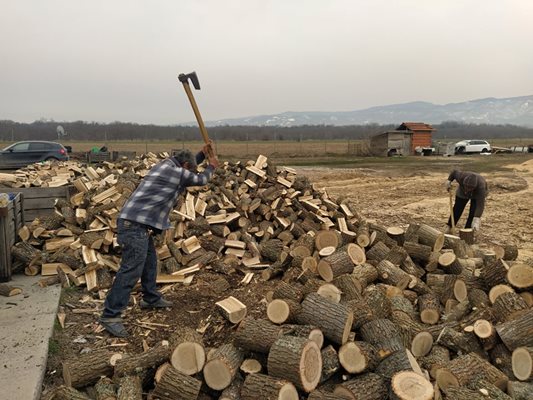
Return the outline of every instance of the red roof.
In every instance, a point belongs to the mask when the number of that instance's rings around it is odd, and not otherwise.
[[[419,122],[404,122],[396,129],[399,130],[422,131],[434,131],[435,129],[430,125],[425,123]]]

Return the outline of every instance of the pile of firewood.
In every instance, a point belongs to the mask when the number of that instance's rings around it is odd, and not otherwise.
[[[280,278],[274,290],[265,296],[268,303],[263,319],[247,317],[246,306],[232,295],[216,303],[228,322],[239,326],[224,345],[208,350],[201,335],[192,328],[176,327],[175,333],[165,341],[139,354],[112,353],[107,350],[93,351],[63,363],[64,385],[52,391],[50,399],[89,399],[80,389],[89,388],[97,399],[140,399],[147,390],[151,399],[300,399],[413,399],[526,399],[533,391],[531,380],[533,349],[533,266],[516,262],[516,246],[473,246],[468,230],[463,238],[445,234],[425,224],[409,224],[408,228],[386,227],[364,220],[349,201],[329,198],[290,168],[276,168],[261,155],[255,162],[223,164],[207,187],[191,189],[182,197],[172,215],[174,228],[158,242],[159,282],[176,284],[191,282],[193,274],[208,270],[225,274],[242,273],[242,284]],[[67,203],[57,203],[58,213],[24,228],[19,235],[25,240],[14,249],[15,256],[26,262],[26,269],[52,275],[42,283],[60,282],[64,285],[86,285],[88,290],[104,296],[118,267],[119,254],[114,233],[117,212],[156,159],[152,157],[122,164],[84,170],[72,180],[79,192]]]

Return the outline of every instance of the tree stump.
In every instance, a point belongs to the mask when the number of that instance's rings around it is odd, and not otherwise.
[[[268,371],[270,376],[288,380],[293,383],[296,387],[308,393],[315,389],[319,382],[322,370],[322,362],[320,350],[314,341],[302,338],[287,336],[283,336],[276,341],[272,346],[268,358]]]

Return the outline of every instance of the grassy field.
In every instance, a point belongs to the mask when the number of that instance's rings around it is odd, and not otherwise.
[[[215,146],[220,159],[233,161],[240,160],[255,159],[260,153],[280,164],[299,166],[315,166],[349,168],[377,168],[390,170],[426,168],[434,170],[446,170],[454,166],[459,166],[463,168],[467,165],[480,172],[496,170],[504,163],[519,163],[531,158],[533,154],[496,154],[488,156],[479,155],[446,157],[439,156],[423,157],[367,157],[355,156],[368,145],[365,141],[349,141],[345,140],[331,141],[250,141],[246,142],[228,141],[216,142]],[[203,144],[201,141],[188,142],[174,141],[133,142],[127,141],[108,141],[106,145],[110,151],[134,151],[138,154],[149,152],[160,152],[186,148],[196,151],[200,150]],[[72,147],[73,152],[85,152],[94,147],[100,147],[105,143],[97,142],[62,141],[63,144]],[[493,146],[506,147],[512,145],[526,145],[527,141],[523,139],[502,139],[490,141]],[[10,143],[0,143],[4,147]]]

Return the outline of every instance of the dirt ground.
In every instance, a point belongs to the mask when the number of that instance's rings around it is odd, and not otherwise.
[[[533,257],[533,156],[506,156],[488,165],[484,160],[469,158],[448,160],[440,158],[421,163],[401,162],[379,163],[346,168],[321,168],[297,167],[298,173],[308,176],[317,188],[324,188],[332,197],[347,196],[360,214],[385,226],[406,226],[410,221],[423,222],[443,230],[449,213],[449,197],[444,185],[450,170],[454,167],[475,170],[486,170],[483,174],[487,179],[490,191],[482,221],[481,232],[477,240],[482,243],[493,241],[518,244],[520,261],[532,263]],[[54,335],[50,342],[50,354],[45,378],[43,398],[49,388],[62,383],[61,362],[92,349],[105,347],[117,352],[133,353],[141,352],[144,346],[151,347],[161,340],[170,338],[174,326],[186,325],[204,332],[205,344],[210,348],[230,340],[236,328],[222,318],[215,308],[215,302],[230,295],[235,296],[247,305],[249,316],[264,317],[266,309],[265,293],[276,285],[275,281],[266,283],[254,280],[249,285],[243,286],[239,283],[243,276],[239,272],[224,276],[230,287],[225,290],[214,292],[210,282],[221,276],[207,271],[196,274],[192,285],[185,287],[178,284],[164,295],[175,303],[170,310],[145,312],[133,302],[126,312],[126,326],[132,335],[128,340],[112,338],[100,329],[96,322],[103,303],[96,295],[89,295],[84,290],[68,289],[63,291],[61,306],[67,313],[64,329],[57,324]],[[139,295],[131,297],[137,302]]]

